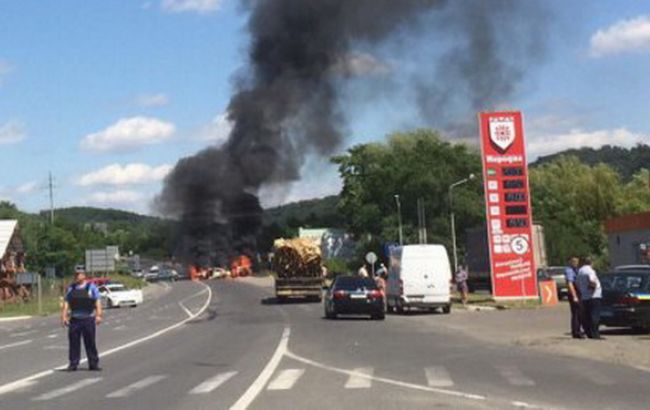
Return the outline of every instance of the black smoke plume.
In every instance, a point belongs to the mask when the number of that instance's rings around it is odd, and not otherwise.
[[[507,99],[513,91],[508,71],[525,63],[531,51],[527,45],[521,47],[526,58],[515,61],[502,61],[500,56],[511,55],[511,48],[501,42],[504,36],[493,32],[504,29],[491,20],[505,6],[513,17],[522,17],[518,12],[527,8],[518,1],[355,0],[242,0],[243,9],[249,14],[248,27],[250,41],[246,69],[235,81],[236,89],[227,110],[233,128],[227,142],[219,147],[211,147],[180,161],[166,179],[163,190],[157,199],[157,207],[163,213],[180,219],[183,232],[179,252],[188,260],[204,265],[215,260],[223,265],[234,252],[251,253],[255,248],[255,237],[260,226],[262,209],[257,195],[263,185],[287,183],[298,180],[301,167],[308,155],[329,156],[340,146],[343,140],[346,120],[339,106],[340,91],[348,78],[355,75],[355,69],[345,69],[359,46],[368,51],[396,37],[411,37],[446,32],[459,37],[460,45],[442,58],[450,64],[446,69],[435,61],[421,69],[433,77],[433,82],[420,81],[417,102],[424,107],[448,102],[455,88],[467,94],[461,97],[472,108],[493,103],[497,94],[500,99]],[[524,36],[511,39],[518,44],[539,34],[518,22],[504,31]],[[445,83],[438,83],[435,77],[444,79]]]

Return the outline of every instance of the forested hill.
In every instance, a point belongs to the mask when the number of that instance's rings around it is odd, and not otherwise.
[[[70,207],[68,208],[60,208],[55,210],[55,217],[82,224],[89,223],[133,223],[150,222],[159,219],[151,216],[142,215],[126,211],[114,209],[105,209],[89,207]],[[49,215],[49,211],[41,211],[41,215],[45,216]]]
[[[564,156],[575,156],[582,162],[591,166],[601,163],[607,164],[619,172],[624,181],[629,181],[636,172],[643,168],[650,168],[650,145],[640,144],[630,149],[616,146],[607,145],[597,149],[590,148],[572,149],[539,158],[530,165],[533,167],[553,161],[559,157]]]
[[[306,200],[287,204],[280,206],[267,209],[264,212],[264,224],[269,225],[274,224],[295,227],[301,226],[320,227],[340,227],[344,224],[337,212],[337,208],[339,197],[335,195],[318,199]]]

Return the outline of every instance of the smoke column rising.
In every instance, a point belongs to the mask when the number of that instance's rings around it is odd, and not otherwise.
[[[471,107],[492,102],[493,92],[506,99],[513,90],[507,86],[509,63],[502,63],[498,54],[505,51],[493,31],[499,29],[490,20],[500,4],[516,16],[521,3],[514,0],[483,2],[479,0],[450,2],[435,0],[243,0],[242,4],[249,15],[248,28],[250,43],[246,70],[236,81],[235,92],[228,106],[228,116],[234,127],[225,145],[208,148],[191,157],[181,159],[167,178],[163,189],[157,200],[157,207],[164,214],[181,219],[185,259],[202,264],[210,257],[223,261],[233,252],[251,252],[255,246],[254,239],[261,222],[261,207],[257,194],[262,185],[287,183],[300,179],[299,171],[307,155],[330,156],[342,143],[346,120],[339,108],[339,91],[348,73],[340,67],[360,44],[369,47],[378,46],[396,34],[443,31],[457,33],[470,45],[461,48],[462,55],[451,54],[446,57],[455,73],[443,72],[446,84],[421,84],[417,102],[423,107],[445,103],[454,87],[462,84]],[[430,18],[449,15],[444,24],[430,24]],[[484,69],[472,66],[483,61],[492,62]],[[537,33],[524,30],[524,40]],[[436,62],[432,62],[426,72],[435,72]]]

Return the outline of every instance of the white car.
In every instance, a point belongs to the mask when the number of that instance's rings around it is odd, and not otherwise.
[[[103,285],[99,287],[99,291],[102,298],[102,302],[104,306],[110,308],[124,306],[130,306],[134,307],[143,302],[143,294],[141,290],[133,289],[127,289],[122,283],[108,283],[110,284]]]

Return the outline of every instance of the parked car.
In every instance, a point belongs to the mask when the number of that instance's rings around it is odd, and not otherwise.
[[[615,267],[614,271],[618,272],[631,271],[646,271],[650,272],[650,265],[622,265]]]
[[[538,269],[538,280],[542,280],[542,278],[549,278],[554,280],[556,284],[558,295],[558,299],[568,298],[568,286],[566,281],[565,272],[566,267],[558,266],[552,266],[550,267],[542,268]]]
[[[600,278],[603,291],[601,314],[601,325],[613,327],[631,327],[640,330],[650,331],[650,270],[629,271],[625,270],[604,275]]]
[[[98,289],[105,307],[109,308],[125,306],[130,306],[134,307],[143,302],[143,294],[141,290],[133,289],[127,289],[122,283],[114,282],[100,286]]]
[[[143,270],[141,269],[136,269],[131,272],[131,276],[141,279],[144,278],[145,274]]]
[[[370,315],[372,319],[384,320],[385,316],[384,303],[384,295],[379,289],[373,279],[359,276],[350,276],[344,275],[336,278],[326,294],[324,303],[325,317],[329,319],[334,319],[343,314]]]
[[[431,310],[441,308],[444,313],[449,313],[451,309],[451,284],[452,278],[451,267],[446,248],[442,245],[407,245],[393,248],[390,257],[390,265],[387,284],[387,306],[389,311],[403,312],[405,309],[416,308]]]

